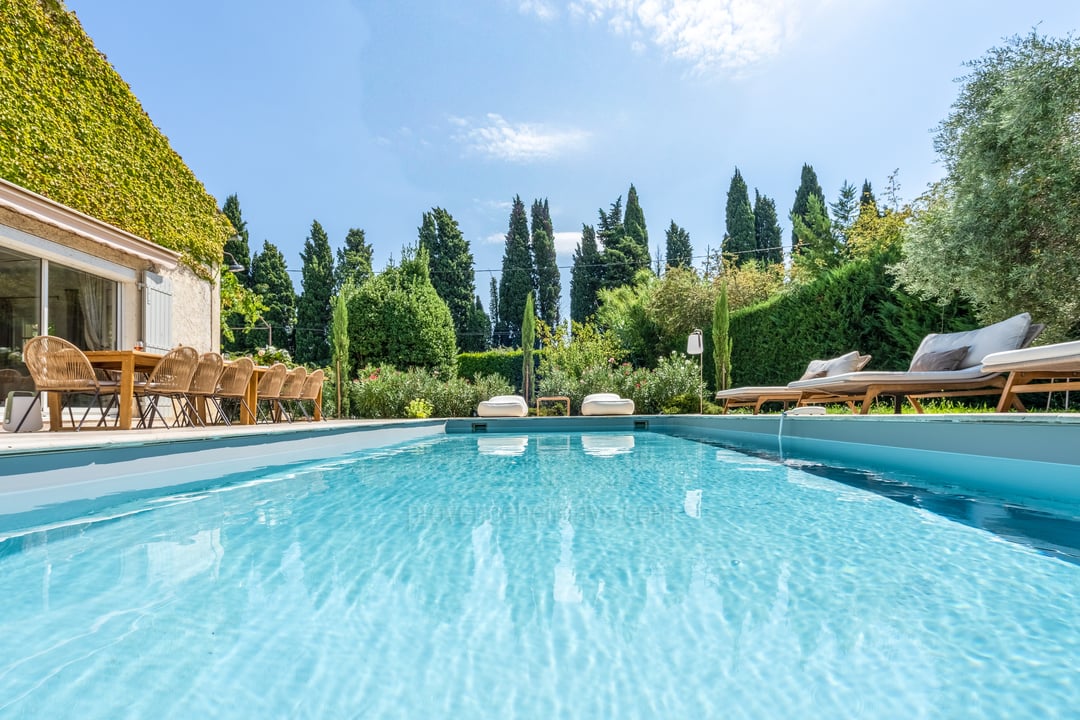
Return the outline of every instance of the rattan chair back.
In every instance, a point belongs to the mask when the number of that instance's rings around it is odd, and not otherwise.
[[[220,378],[216,395],[220,397],[240,398],[245,396],[250,379],[254,371],[254,363],[252,359],[247,357],[241,357],[231,362],[225,366]]]
[[[305,367],[301,366],[295,368],[287,373],[286,377],[279,393],[279,399],[284,400],[292,400],[299,399],[305,383],[307,375],[307,371]]]
[[[318,369],[307,375],[300,396],[300,400],[311,401],[316,400],[324,382],[324,370]]]
[[[264,373],[257,386],[257,396],[258,400],[275,400],[280,397],[280,393],[288,371],[285,365],[281,363],[275,363]]]
[[[101,389],[93,368],[84,353],[72,343],[59,337],[49,336],[37,336],[27,341],[24,346],[23,360],[34,381],[35,389],[39,391],[84,392],[94,392]]]
[[[199,362],[199,353],[192,347],[181,346],[170,351],[164,355],[151,372],[146,382],[137,387],[137,391],[149,394],[165,394],[186,393],[189,389],[195,372]]]
[[[224,362],[221,355],[215,352],[203,353],[199,358],[198,363],[190,384],[188,395],[205,397],[215,394],[217,390],[219,379],[222,375]]]

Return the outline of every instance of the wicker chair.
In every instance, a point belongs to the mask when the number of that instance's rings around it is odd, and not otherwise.
[[[243,357],[231,362],[225,366],[220,377],[216,392],[207,399],[214,405],[217,412],[217,417],[226,425],[232,425],[228,412],[223,409],[222,402],[226,400],[235,400],[239,406],[239,412],[245,412],[254,417],[254,413],[248,405],[246,398],[247,389],[254,370],[254,363],[251,358]]]
[[[26,341],[23,351],[23,360],[34,381],[35,396],[27,411],[16,426],[16,432],[21,428],[31,409],[38,407],[35,402],[43,392],[55,392],[60,396],[61,412],[66,404],[74,430],[80,430],[95,402],[102,413],[96,427],[105,425],[109,410],[116,406],[119,389],[118,384],[99,381],[89,360],[78,347],[66,340],[52,336],[38,336]],[[81,419],[76,423],[70,401],[73,395],[93,395],[93,401],[87,407]],[[104,394],[110,397],[108,406],[101,404]]]
[[[307,371],[305,367],[299,366],[288,372],[285,379],[278,396],[276,404],[280,417],[284,417],[290,424],[293,420],[292,415],[286,410],[286,403],[293,402],[298,402],[306,380],[307,375]]]
[[[208,352],[200,356],[188,390],[185,396],[185,404],[190,422],[205,427],[206,423],[204,419],[205,407],[217,391],[219,379],[222,375],[224,363],[222,356],[215,352]],[[196,406],[199,401],[203,402],[204,412],[200,412]]]
[[[275,362],[263,375],[258,384],[256,406],[258,418],[266,422],[273,422],[275,411],[288,370],[284,364]],[[263,402],[267,404],[264,412],[263,408]]]
[[[158,362],[145,381],[135,385],[134,391],[140,412],[139,428],[152,428],[155,414],[167,428],[171,426],[158,406],[161,398],[168,398],[182,410],[176,413],[172,428],[187,420],[186,415],[187,401],[185,396],[189,389],[199,361],[199,354],[194,348],[181,346],[166,353]],[[143,409],[142,398],[148,399],[147,406]]]
[[[314,408],[323,385],[324,379],[324,370],[318,369],[307,375],[302,389],[297,404],[307,420],[311,422],[312,418],[305,407],[305,403],[312,402],[312,413],[314,413]]]

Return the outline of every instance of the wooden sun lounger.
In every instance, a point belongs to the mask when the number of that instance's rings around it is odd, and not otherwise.
[[[997,412],[1006,412],[1011,408],[1024,409],[1016,396],[1022,393],[1047,393],[1061,391],[1080,390],[1080,340],[1058,344],[991,354],[984,358],[982,369],[986,371],[1008,373],[997,408]],[[1055,380],[1065,380],[1060,383]]]

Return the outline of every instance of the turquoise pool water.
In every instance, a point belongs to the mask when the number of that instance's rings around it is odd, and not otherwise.
[[[0,543],[0,716],[105,718],[598,717],[851,718],[1066,717],[1080,707],[1080,569],[1069,547],[1047,548],[932,512],[925,502],[899,502],[871,482],[836,481],[818,468],[788,465],[683,438],[643,433],[631,435],[448,436],[253,477],[236,477],[206,490],[120,504],[92,518],[18,534]]]

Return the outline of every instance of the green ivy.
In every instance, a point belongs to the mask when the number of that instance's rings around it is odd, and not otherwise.
[[[75,15],[53,0],[4,0],[0,5],[0,177],[167,248],[180,252],[185,263],[204,276],[206,265],[219,263],[224,241],[233,231],[228,219],[219,212],[215,201],[150,119],[131,90],[87,36]]]

